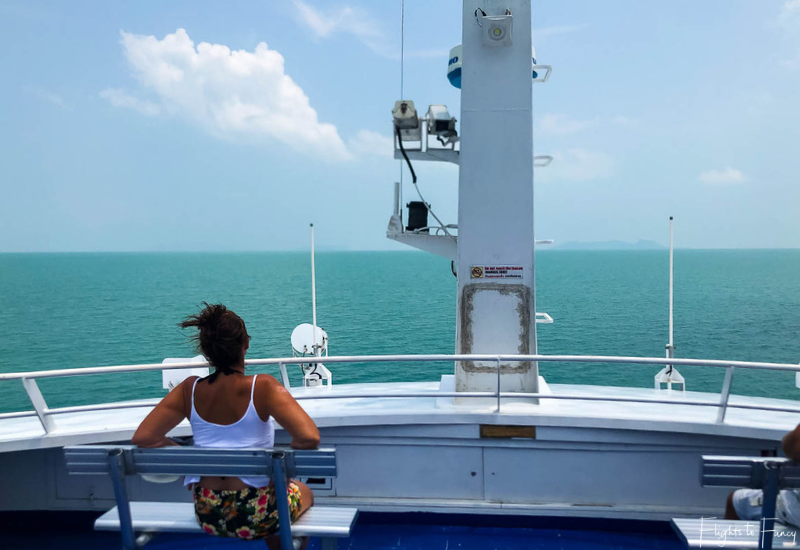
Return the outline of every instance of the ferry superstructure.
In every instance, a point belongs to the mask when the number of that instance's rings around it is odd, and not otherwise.
[[[419,148],[406,151],[405,138],[416,130],[402,125],[411,103],[400,98],[395,126],[400,156],[435,156],[460,164],[458,229],[444,227],[441,235],[405,228],[398,207],[389,225],[390,237],[453,259],[458,282],[456,355],[420,356],[304,357],[248,360],[249,372],[275,372],[317,422],[325,445],[336,447],[340,473],[334,481],[318,484],[308,479],[320,502],[355,506],[364,511],[523,515],[664,521],[677,516],[721,515],[725,491],[701,488],[697,478],[701,454],[780,455],[780,437],[800,422],[800,409],[794,401],[731,395],[736,370],[747,369],[799,372],[799,365],[662,358],[547,356],[537,354],[536,320],[550,320],[535,309],[533,209],[532,75],[549,74],[549,68],[531,64],[531,2],[520,0],[464,0],[460,74],[462,97],[458,151],[450,134],[448,146],[428,150],[426,123],[436,132],[437,109],[420,121]],[[110,482],[67,476],[61,448],[74,444],[127,441],[156,400],[144,400],[50,409],[36,382],[43,378],[99,375],[198,368],[197,362],[1,374],[0,382],[22,381],[32,404],[29,412],[0,414],[0,510],[105,510],[114,505]],[[547,383],[537,372],[542,362],[558,362],[564,369],[575,363],[622,363],[657,369],[693,365],[727,372],[719,393]],[[385,369],[400,361],[421,364],[445,361],[454,364],[454,373],[429,382],[326,385],[292,388],[286,370],[299,364],[337,364],[382,363]],[[161,484],[138,482],[129,489],[133,498],[170,501],[190,499],[179,481]],[[186,422],[171,435],[191,436]],[[276,441],[288,441],[280,430]]]

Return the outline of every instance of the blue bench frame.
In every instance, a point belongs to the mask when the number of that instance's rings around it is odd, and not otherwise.
[[[68,447],[64,449],[67,469],[70,474],[89,475],[106,474],[111,476],[118,510],[123,546],[124,550],[132,550],[137,547],[125,477],[131,475],[217,476],[223,477],[266,476],[273,480],[276,494],[287,494],[287,480],[296,477],[335,478],[336,474],[335,451],[329,448],[313,450],[275,449],[220,449],[189,447],[140,448],[127,445],[86,445]],[[293,550],[289,505],[286,498],[276,498],[282,550]]]
[[[715,487],[736,489],[743,488],[762,489],[763,493],[762,517],[760,521],[760,535],[758,539],[758,549],[772,549],[777,499],[780,490],[791,489],[800,489],[800,465],[784,458],[770,457],[739,457],[707,455],[702,457],[700,481],[702,487]],[[677,520],[672,519],[673,526],[686,541],[686,536],[682,532]]]

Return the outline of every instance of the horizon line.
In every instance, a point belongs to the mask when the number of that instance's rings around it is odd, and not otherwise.
[[[0,251],[0,255],[25,254],[206,254],[288,253],[309,253],[311,248],[299,248],[297,249],[267,249],[223,250],[218,249],[206,250],[62,250]],[[545,251],[552,252],[575,252],[579,251],[590,252],[646,252],[651,251],[668,252],[670,247],[656,248],[606,248],[602,249],[586,248],[560,249],[558,245],[541,245],[536,248],[537,252]],[[683,247],[674,247],[675,250],[800,250],[800,246],[786,247]],[[367,252],[402,252],[425,253],[425,251],[416,249],[404,249],[400,250],[386,249],[350,249],[317,247],[317,252],[350,252],[354,253]]]

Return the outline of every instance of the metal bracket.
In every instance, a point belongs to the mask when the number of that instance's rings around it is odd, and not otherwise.
[[[406,153],[410,160],[433,161],[449,162],[458,165],[460,161],[460,151],[451,149],[439,148],[427,148],[426,150],[414,149],[410,149],[406,148]],[[403,156],[399,149],[396,148],[394,152],[394,158],[402,160]]]
[[[538,324],[550,324],[555,323],[553,319],[549,314],[541,312],[535,312],[535,322]]]
[[[49,410],[45,400],[37,384],[35,379],[23,378],[22,381],[24,387],[38,417],[44,429],[46,434],[48,434],[55,430],[55,425],[52,419],[49,415]]]
[[[537,73],[537,77],[533,79],[533,83],[546,83],[549,79],[552,72],[552,65],[535,65],[532,67],[533,71]],[[544,72],[544,76],[540,76],[542,72]]]
[[[734,371],[734,367],[730,366],[726,368],[725,378],[723,384],[722,393],[719,406],[717,419],[717,423],[723,423],[725,419],[732,383],[732,379]]]

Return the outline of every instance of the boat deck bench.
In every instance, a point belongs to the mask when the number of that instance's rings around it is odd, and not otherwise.
[[[776,504],[779,491],[785,489],[800,489],[800,465],[786,459],[771,457],[765,458],[717,456],[702,456],[701,485],[705,487],[747,488],[760,489],[764,491],[762,511],[763,517],[759,520],[727,520],[714,517],[694,519],[674,518],[671,522],[674,530],[688,548],[707,548],[716,547],[766,549],[776,548],[800,550],[797,527],[776,522]]]
[[[149,502],[129,502],[125,480],[127,475],[160,476],[223,476],[227,477],[266,476],[272,478],[277,494],[286,494],[288,479],[296,477],[335,478],[336,474],[335,450],[331,449],[304,450],[284,449],[217,449],[190,447],[171,447],[147,449],[132,446],[85,445],[65,448],[67,472],[78,475],[111,475],[117,505],[95,521],[95,530],[120,530],[124,549],[129,550],[142,546],[155,534],[162,532],[203,532],[195,520],[194,503]],[[322,538],[322,549],[328,550],[337,548],[336,538],[349,537],[359,511],[354,508],[312,506],[294,523],[289,522],[289,509],[286,497],[277,500],[282,550],[293,550],[293,537],[314,536]]]

